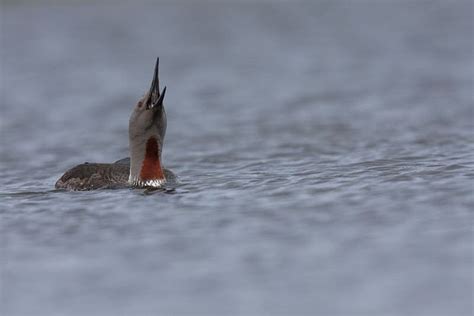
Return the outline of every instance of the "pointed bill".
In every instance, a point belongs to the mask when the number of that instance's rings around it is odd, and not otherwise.
[[[159,56],[156,61],[153,78],[149,92],[148,107],[151,108],[158,104],[158,100],[161,99],[159,89],[160,91],[159,84]]]

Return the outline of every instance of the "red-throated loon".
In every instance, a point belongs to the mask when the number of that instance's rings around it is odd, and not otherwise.
[[[170,170],[163,168],[161,157],[167,122],[163,101],[166,91],[166,86],[160,94],[158,73],[159,63],[159,57],[156,62],[153,79],[150,89],[138,102],[132,112],[129,122],[129,142],[130,158],[125,158],[112,163],[86,163],[78,165],[68,170],[55,184],[56,189],[77,190],[91,190],[103,188],[112,188],[129,186],[136,187],[160,187],[168,180],[176,180],[174,175]]]

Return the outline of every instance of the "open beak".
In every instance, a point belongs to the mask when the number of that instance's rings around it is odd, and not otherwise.
[[[159,68],[159,56],[156,61],[155,69],[154,70],[154,74],[150,89],[148,94],[149,96],[147,103],[147,109],[152,109],[160,107],[163,105],[163,101],[166,91],[166,86],[160,94],[159,87],[159,74],[158,76]]]

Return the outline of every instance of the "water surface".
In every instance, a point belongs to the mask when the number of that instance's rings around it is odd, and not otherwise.
[[[3,315],[469,315],[472,311],[474,134],[473,79],[473,6],[471,1],[366,1],[274,2],[197,2],[113,4],[2,4],[1,57],[1,112],[0,217],[1,311]],[[149,86],[156,55],[161,56],[161,83],[168,86],[165,104],[169,117],[164,155],[165,164],[179,175],[181,184],[173,190],[150,194],[140,190],[104,190],[89,192],[55,192],[54,183],[65,170],[80,162],[111,162],[128,155],[128,118],[132,107]]]

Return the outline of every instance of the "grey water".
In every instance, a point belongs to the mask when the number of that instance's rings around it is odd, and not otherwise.
[[[469,315],[473,313],[474,107],[473,86],[473,1],[387,1],[364,0],[360,1],[249,1],[23,2],[7,1],[1,7],[0,315]],[[133,105],[149,87],[156,55],[161,57],[161,84],[168,87],[165,103],[168,125],[163,162],[180,177],[180,185],[165,191],[130,189],[69,192],[54,190],[54,183],[66,169],[83,162],[110,162],[128,156],[128,119]]]

